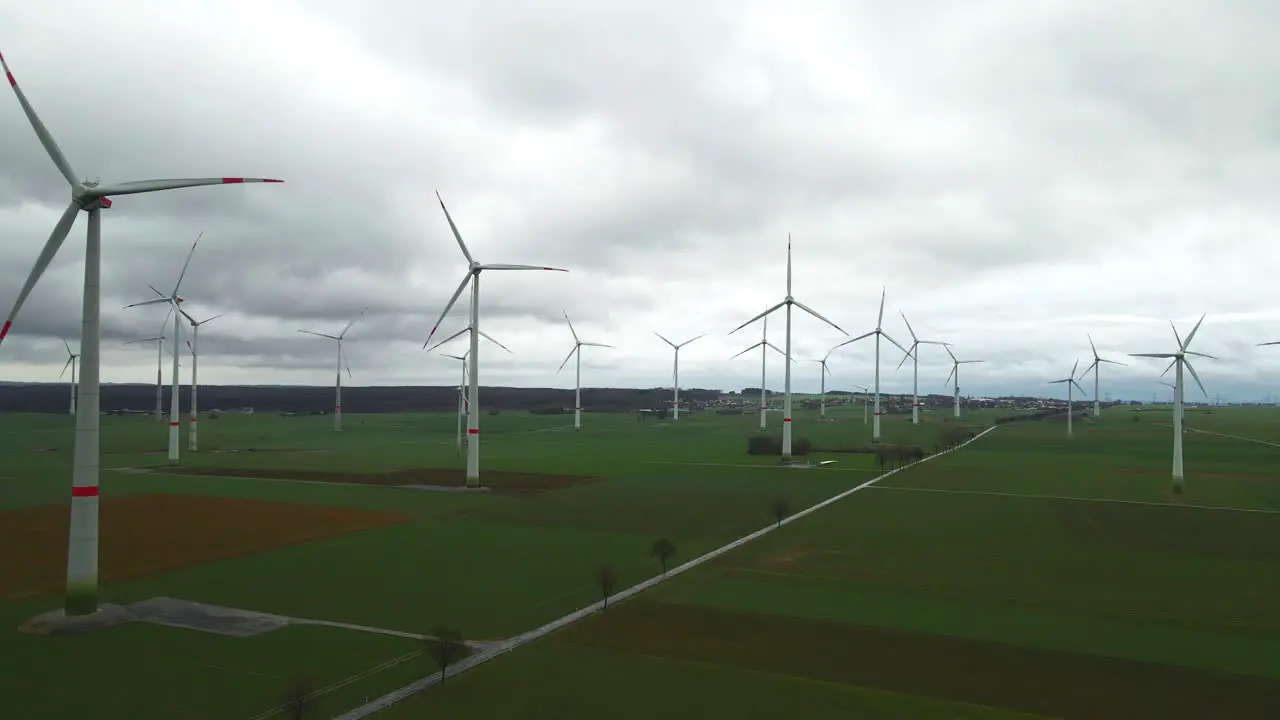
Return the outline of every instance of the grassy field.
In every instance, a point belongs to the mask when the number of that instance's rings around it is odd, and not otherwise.
[[[964,450],[909,470],[555,635],[497,659],[377,716],[571,717],[830,716],[905,718],[1118,717],[1274,717],[1280,692],[1280,473],[1272,460],[1280,448],[1227,435],[1280,444],[1280,410],[1222,408],[1188,414],[1187,449],[1187,494],[1170,502],[1170,413],[1116,408],[1097,423],[1078,423],[1069,443],[1062,421],[1005,425]],[[869,455],[829,454],[836,466],[800,473],[744,453],[756,416],[687,415],[677,423],[589,413],[579,433],[565,416],[485,415],[482,468],[563,476],[545,492],[511,492],[537,478],[494,478],[488,493],[426,491],[386,485],[431,468],[459,468],[452,415],[347,416],[344,433],[334,434],[328,418],[230,415],[202,422],[202,452],[184,455],[182,475],[161,469],[166,428],[144,418],[103,418],[103,601],[121,603],[166,596],[309,619],[421,634],[444,622],[476,642],[509,637],[597,600],[593,569],[607,561],[624,587],[660,571],[647,549],[661,535],[675,542],[678,563],[766,525],[777,496],[798,510],[876,476]],[[2,635],[0,697],[17,698],[22,718],[104,717],[256,718],[268,716],[292,680],[305,677],[323,692],[316,717],[328,717],[434,670],[417,640],[351,629],[300,624],[246,639],[136,622],[80,636]],[[70,472],[70,417],[0,415],[0,602],[0,619],[13,626],[56,605],[65,554],[65,505]],[[796,415],[797,434],[829,448],[869,441],[860,406]],[[884,422],[886,441],[932,448],[944,413],[927,413],[920,428],[897,415]],[[66,670],[78,674],[80,692],[66,693]],[[252,472],[306,480],[228,477]],[[965,418],[977,427],[990,422],[989,411]]]

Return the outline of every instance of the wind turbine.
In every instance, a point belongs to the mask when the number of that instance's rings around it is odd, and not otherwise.
[[[826,415],[825,398],[826,400],[825,385],[825,380],[827,376],[831,374],[827,363],[830,356],[834,349],[831,349],[822,359],[812,360],[809,361],[820,365],[820,417],[825,419]]]
[[[1099,388],[1099,378],[1100,364],[1105,363],[1121,365],[1125,365],[1125,363],[1101,358],[1098,354],[1090,335],[1087,335],[1091,346],[1094,360],[1079,377],[1082,378],[1092,370],[1095,375],[1093,409],[1093,415],[1095,419],[1100,417]]]
[[[464,416],[466,413],[466,405],[465,388],[467,381],[467,360],[466,355],[462,356],[447,354],[442,356],[461,361],[461,370],[462,374],[460,383],[457,388],[457,411],[456,448],[458,453],[460,454],[463,442],[463,431]]]
[[[576,356],[575,403],[575,420],[574,425],[575,429],[581,429],[581,359],[582,355],[581,348],[586,346],[610,348],[614,346],[598,343],[581,341],[573,327],[566,312],[562,311],[574,339],[574,346],[558,369],[557,374],[564,368],[568,361]]]
[[[759,319],[765,318],[772,312],[785,307],[786,326],[785,335],[786,335],[784,356],[791,361],[791,327],[792,305],[796,306],[842,333],[848,335],[843,329],[792,297],[792,273],[791,238],[788,234],[786,277],[786,295],[782,301],[729,332],[730,336]],[[785,394],[784,405],[782,456],[784,461],[790,461],[792,452],[792,407],[791,384],[791,363],[787,362],[785,366],[784,390]]]
[[[1066,383],[1067,387],[1067,437],[1070,439],[1073,435],[1073,404],[1072,387],[1080,388],[1083,395],[1084,391],[1076,381],[1076,371],[1078,368],[1078,359],[1077,359],[1068,378],[1059,380],[1050,381],[1050,384]]]
[[[163,358],[163,344],[165,340],[164,329],[168,321],[168,315],[166,315],[161,327],[160,335],[156,336],[123,342],[124,345],[151,342],[157,342],[156,402],[154,416],[157,422],[163,421],[163,382],[162,378]]]
[[[179,458],[180,429],[179,362],[181,323],[181,304],[184,300],[178,294],[181,283],[185,276],[199,241],[203,233],[200,233],[194,241],[172,292],[166,296],[153,286],[148,286],[159,297],[125,306],[125,308],[144,306],[162,303],[169,305],[170,309],[169,313],[173,318],[172,369],[172,381],[169,423],[168,461],[176,462]]]
[[[200,326],[224,316],[219,314],[200,321],[196,320],[179,307],[179,311],[188,322],[191,328],[192,338],[187,342],[192,358],[192,374],[190,386],[190,398],[189,451],[198,451],[197,429],[198,425],[198,333]]]
[[[475,331],[471,333],[469,354],[471,365],[467,403],[470,410],[468,414],[468,454],[466,476],[466,487],[480,487],[479,470],[478,384],[479,366],[478,338],[480,334],[479,315],[479,288],[480,274],[485,270],[533,270],[569,272],[563,269],[539,266],[508,264],[481,264],[474,259],[464,242],[442,199],[437,191],[437,197],[453,235],[469,265],[467,273],[433,327],[424,346],[428,345],[444,318],[470,282],[472,290],[469,327]]]
[[[1167,374],[1170,368],[1175,370],[1174,407],[1174,439],[1172,475],[1173,481],[1173,492],[1181,494],[1184,484],[1183,441],[1183,412],[1184,386],[1183,369],[1187,369],[1207,398],[1207,394],[1196,372],[1186,356],[1192,356],[1216,359],[1212,356],[1194,352],[1187,349],[1204,319],[1203,314],[1185,340],[1180,337],[1175,326],[1171,323],[1178,349],[1172,353],[1129,353],[1134,357],[1169,358],[1171,362],[1162,375]]]
[[[71,372],[70,385],[70,407],[69,412],[73,417],[76,413],[76,396],[77,386],[76,382],[77,372],[77,364],[78,354],[73,353],[67,340],[63,338],[66,349],[68,353],[68,359],[59,377],[64,377],[69,367]]]
[[[914,425],[919,425],[920,405],[918,391],[918,346],[927,344],[941,345],[945,347],[950,343],[928,340],[920,340],[916,335],[905,314],[899,311],[911,335],[913,342],[898,366],[898,370],[909,356],[913,359],[913,388],[912,421]]]
[[[349,365],[345,360],[342,350],[342,342],[346,334],[358,319],[364,315],[366,311],[362,310],[357,317],[348,323],[341,332],[336,335],[325,334],[307,330],[298,330],[298,332],[336,341],[337,348],[336,365],[335,397],[334,416],[334,431],[339,433],[342,429],[342,421],[341,372],[345,366],[350,379],[351,375]]]
[[[767,350],[771,349],[787,358],[786,354],[780,349],[767,340],[767,316],[763,318],[762,329],[762,337],[761,341],[741,351],[729,359],[734,359],[758,347],[761,348],[761,383],[760,390],[761,396],[759,421],[761,430],[765,430],[767,426],[767,413],[768,407],[766,383],[767,379]],[[792,358],[791,363],[797,362]]]
[[[944,347],[953,361],[953,366],[948,376],[947,380],[951,380],[954,375],[954,403],[953,416],[958,419],[961,415],[960,408],[959,369],[959,365],[964,364],[980,363],[984,360],[958,360],[952,351],[950,345],[944,345]]]
[[[681,348],[705,336],[705,333],[679,344],[674,343],[660,334],[656,332],[654,334],[673,348],[674,352],[673,379],[674,390],[673,405],[674,411],[673,420],[679,421],[679,416],[680,403],[679,396],[679,352]]]
[[[98,569],[98,507],[100,463],[100,342],[101,210],[113,206],[109,196],[155,192],[197,186],[282,181],[273,179],[221,177],[136,181],[104,186],[95,181],[81,181],[32,107],[0,53],[0,65],[38,139],[70,187],[70,200],[33,266],[0,330],[0,344],[4,340],[28,297],[64,242],[79,212],[88,212],[88,220],[82,305],[81,360],[77,419],[73,462],[65,614],[75,616],[89,614],[97,611]]]
[[[885,290],[882,289],[882,295],[876,327],[871,331],[841,343],[834,349],[853,343],[868,337],[875,336],[874,406],[872,428],[872,442],[879,442],[881,434],[880,383],[880,340],[882,336],[905,353],[909,352],[882,330],[882,326],[885,298]]]
[[[468,358],[470,354],[470,349],[461,356],[455,355],[445,355],[443,356],[462,361],[462,383],[459,387],[459,403],[458,448],[463,446],[462,425],[463,418],[470,415],[470,406],[466,394],[466,388],[468,381]],[[459,337],[465,333],[472,333],[472,327],[468,326],[449,337],[436,343],[429,351],[437,348]],[[484,332],[480,331],[481,336],[511,354],[511,350]]]
[[[855,385],[851,386],[856,390],[860,390],[863,395],[864,417],[864,426],[869,422],[868,415],[868,409],[869,405],[867,396],[870,391],[868,387]]]

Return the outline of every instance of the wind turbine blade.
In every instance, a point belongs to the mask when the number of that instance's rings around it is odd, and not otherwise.
[[[66,362],[63,369],[59,376],[59,380],[64,376],[67,370],[70,366],[74,359],[74,357],[69,357]]]
[[[786,282],[786,294],[788,298],[792,296],[792,241],[791,234],[788,232],[787,259]]]
[[[221,313],[194,324],[197,325],[203,325],[220,318],[226,315],[223,313]]]
[[[882,327],[884,307],[887,289],[882,287],[882,297],[879,309],[877,324],[877,329],[881,329]]]
[[[1180,349],[1185,351],[1191,342],[1205,318],[1203,313],[1201,317],[1197,322],[1193,329],[1181,346]]]
[[[849,334],[833,322],[813,310],[799,301],[792,298],[793,304],[818,319],[826,323],[843,334],[847,335]]]
[[[1161,381],[1159,381],[1160,383],[1161,384],[1171,388],[1176,389],[1176,385],[1167,382]]]
[[[953,361],[953,363],[958,361],[956,357],[952,351],[950,345],[943,345],[949,355]]]
[[[1075,379],[1071,379],[1070,381],[1072,385],[1073,385],[1081,392],[1082,396],[1086,393],[1084,390]]]
[[[149,342],[161,341],[165,338],[161,337],[150,337],[146,338],[122,342],[122,344],[134,344],[138,343]]]
[[[951,379],[954,375],[958,367],[958,363],[953,363],[953,366],[947,377],[948,378],[944,381],[944,385],[950,383]]]
[[[1183,362],[1187,370],[1188,370],[1206,398],[1208,397],[1207,393],[1196,371],[1189,361],[1184,359]]]
[[[167,296],[152,285],[148,284],[149,289],[152,289],[153,291],[158,297],[167,299],[170,296]],[[173,294],[176,295],[176,292]]]
[[[1097,360],[1098,363],[1106,363],[1120,365],[1126,365],[1125,363],[1117,361],[1099,358]]]
[[[957,364],[971,364],[982,363],[986,360],[965,360],[963,361],[957,361]]]
[[[164,303],[166,304],[170,304],[170,298],[166,297],[162,297],[122,306],[126,309],[130,308]]]
[[[578,352],[580,346],[575,344],[574,348],[572,349],[566,357],[559,368],[557,369],[556,374],[563,370],[568,361],[573,357],[574,353]]]
[[[822,360],[822,368],[824,373],[828,376],[833,376],[826,362]]]
[[[1177,330],[1172,321],[1170,321],[1170,324],[1175,336],[1179,349],[1182,350],[1184,345],[1180,336]]]
[[[74,355],[71,350],[69,343],[65,337],[63,338],[64,344],[69,356]]]
[[[611,345],[606,344],[591,342],[580,342],[579,345],[582,346],[588,346],[610,348],[616,347]]]
[[[1176,355],[1167,353],[1130,353],[1127,355],[1134,357],[1163,358],[1172,358]]]
[[[562,310],[562,314],[563,314],[565,318],[576,344],[580,342],[579,338],[576,334],[576,332],[567,314],[567,312]]]
[[[912,353],[909,351],[907,351],[902,359],[899,363],[896,369],[900,369],[908,358],[912,357]],[[913,344],[913,349],[915,347]]]
[[[918,344],[918,339],[912,327],[904,314],[900,309],[900,313],[906,325],[913,340],[913,345]]]
[[[731,335],[753,323],[757,320],[764,318],[771,313],[781,308],[786,305],[786,300],[769,308],[765,311],[753,317],[727,334]]]
[[[465,358],[461,356],[446,354],[442,354],[443,357],[445,357],[465,362]]]
[[[854,343],[860,340],[871,336],[875,334],[875,330],[872,331],[842,342],[833,347],[832,350]]]
[[[729,359],[733,359],[759,347],[766,345],[768,344],[764,341],[761,341],[749,347],[730,357]]]
[[[470,331],[472,327],[468,326],[445,339],[438,342],[429,349],[433,350],[457,338]],[[489,337],[483,333],[481,333],[485,337]],[[424,343],[424,349],[426,347]]]
[[[0,328],[0,343],[6,337],[21,308],[39,280],[50,264],[68,235],[80,209],[76,202],[72,201],[59,220],[32,268],[13,305],[4,323]]]
[[[179,310],[180,314],[187,320],[189,324],[195,326],[200,324],[195,321],[193,317],[180,307]]]
[[[488,340],[509,353],[512,353],[512,351],[504,345],[483,331],[479,331],[480,336]],[[463,334],[460,332],[458,335]],[[462,331],[462,332],[466,332],[466,330]]]
[[[764,345],[772,349],[779,354],[786,357],[786,353],[771,342],[764,342]],[[790,359],[792,363],[797,363],[797,361],[793,356]]]
[[[680,345],[674,346],[678,348],[685,346],[701,338],[706,336],[706,332],[679,344]]]
[[[1078,369],[1079,360],[1077,359],[1073,365],[1073,368],[1069,376],[1070,378],[1074,378]]]
[[[678,346],[660,334],[655,331],[654,334],[666,343],[676,349]],[[575,338],[576,340],[576,335]]]
[[[450,229],[466,259],[469,264],[474,264],[475,262],[460,234],[449,212],[442,199],[438,190],[436,192],[439,203],[446,217]]]
[[[1,53],[0,64],[23,110],[38,138],[55,165],[70,185],[74,186],[78,184],[78,177],[17,83]]]
[[[1169,370],[1173,368],[1179,358],[1175,357],[1161,374],[1161,377],[1165,376],[1169,371]]]
[[[474,275],[469,269],[463,280],[459,285],[434,325],[423,347],[426,348],[437,331],[441,322],[454,305]]]
[[[121,183],[113,185],[89,188],[87,194],[91,197],[101,197],[143,193],[212,185],[255,183],[283,183],[283,180],[262,178],[230,177],[220,178],[198,178],[160,179]]]
[[[1256,346],[1267,346],[1280,345],[1280,341],[1275,341],[1277,342],[1270,342],[1260,343]]]
[[[176,297],[178,293],[181,283],[184,278],[197,246],[203,234],[203,230],[197,236],[189,252],[174,288],[172,295]]]
[[[355,323],[358,320],[366,314],[367,309],[362,309],[355,319],[350,321],[338,335],[337,338],[343,338]]]
[[[1190,351],[1185,351],[1183,355],[1186,355],[1211,359],[1218,359],[1217,357],[1201,353],[1194,352]]]
[[[1096,371],[1100,360],[1095,359],[1095,361],[1086,367],[1086,368],[1078,377],[1082,379],[1091,371]]]
[[[298,332],[328,339],[339,340],[337,336],[328,334],[320,333],[312,331],[299,329]]]
[[[344,366],[348,373],[349,379],[353,377],[346,355],[346,353],[342,353],[342,358]]]
[[[570,272],[566,269],[552,267],[515,264],[491,264],[487,265],[481,265],[479,269],[486,270],[531,270],[561,272]]]
[[[904,352],[908,353],[910,352],[890,336],[882,331],[879,333],[887,340],[892,344],[897,347]]]
[[[1072,380],[1068,379],[1063,379],[1061,380],[1057,380],[1051,381],[1050,380],[1048,384],[1059,384],[1069,382]]]
[[[1091,334],[1086,334],[1089,341],[1093,355],[1096,361],[1099,357],[1097,353],[1095,345],[1091,338]]]

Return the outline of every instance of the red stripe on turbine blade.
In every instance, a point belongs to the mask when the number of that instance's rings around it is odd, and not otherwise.
[[[477,435],[480,433],[479,429],[468,429],[468,434],[471,435]]]
[[[285,182],[281,179],[263,179],[262,182],[267,183],[282,183]]]
[[[238,184],[244,182],[244,178],[238,177],[222,177],[222,184]]]
[[[2,327],[0,327],[0,341],[2,341],[7,335],[11,328],[12,324],[12,320],[6,320]]]
[[[6,72],[6,76],[11,86],[16,87],[17,83],[14,77],[11,72]]]
[[[99,497],[99,488],[96,486],[73,486],[72,489],[71,494],[73,498],[82,497]]]

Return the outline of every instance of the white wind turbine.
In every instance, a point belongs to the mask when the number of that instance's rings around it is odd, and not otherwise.
[[[1163,381],[1158,381],[1163,385],[1171,389],[1171,404],[1176,402],[1176,392],[1177,386],[1172,383],[1170,383]]]
[[[77,369],[77,361],[79,354],[72,352],[68,341],[63,337],[68,356],[68,359],[59,377],[64,377],[69,368],[71,372],[70,385],[70,407],[69,412],[73,417],[76,413]]]
[[[201,326],[219,318],[224,314],[219,314],[200,321],[196,320],[179,307],[179,311],[188,322],[191,328],[191,339],[187,341],[192,360],[192,373],[190,385],[189,432],[189,451],[198,451],[198,333]]]
[[[1171,323],[1178,349],[1172,353],[1129,353],[1134,357],[1169,358],[1171,362],[1162,375],[1167,374],[1170,369],[1175,369],[1174,408],[1174,439],[1172,476],[1174,493],[1181,493],[1184,485],[1183,438],[1183,404],[1185,390],[1183,372],[1185,367],[1207,398],[1207,393],[1187,356],[1192,356],[1216,359],[1212,356],[1187,350],[1205,317],[1203,314],[1185,340],[1180,337],[1175,326]]]
[[[1093,406],[1093,416],[1096,420],[1100,416],[1099,389],[1099,378],[1100,364],[1105,363],[1121,365],[1125,365],[1125,363],[1101,358],[1098,354],[1090,335],[1087,335],[1091,346],[1094,360],[1079,376],[1082,379],[1092,370],[1095,376]]]
[[[566,312],[562,311],[574,339],[574,346],[558,369],[557,374],[564,368],[568,361],[576,356],[575,403],[575,420],[574,425],[575,429],[581,429],[581,361],[582,355],[581,348],[586,346],[610,348],[614,346],[598,343],[581,341],[573,327]]]
[[[654,334],[673,348],[674,352],[673,379],[674,392],[673,401],[673,419],[677,422],[679,419],[680,401],[679,396],[679,352],[681,348],[705,336],[705,333],[679,344],[674,343],[660,334],[656,332]]]
[[[771,349],[787,358],[785,353],[767,340],[767,316],[763,318],[762,329],[762,337],[761,341],[741,351],[730,358],[734,359],[758,347],[761,348],[761,373],[759,426],[762,431],[767,428],[767,418],[768,402],[766,385],[767,381],[767,350]],[[792,358],[791,363],[797,362]]]
[[[181,304],[184,299],[177,295],[199,241],[203,233],[200,233],[194,241],[172,292],[166,295],[153,286],[148,286],[159,297],[125,306],[129,308],[163,303],[168,305],[170,309],[169,313],[173,318],[172,369],[172,381],[169,424],[168,460],[175,463],[179,458],[180,428],[179,361],[181,329]]]
[[[88,220],[82,305],[81,366],[72,477],[66,599],[64,609],[66,615],[85,615],[97,611],[98,569],[98,505],[100,462],[100,338],[101,210],[112,207],[111,196],[145,193],[200,186],[282,181],[273,179],[228,177],[151,180],[102,185],[95,181],[80,180],[18,85],[1,53],[0,64],[35,134],[70,188],[70,201],[41,251],[0,330],[0,343],[6,337],[26,300],[66,239],[79,211],[87,212]]]
[[[949,343],[940,341],[922,340],[917,337],[905,314],[899,311],[908,329],[913,341],[910,347],[899,364],[898,370],[909,356],[913,361],[913,388],[912,421],[914,425],[918,425],[920,421],[920,405],[918,391],[918,349],[920,345],[931,344],[936,345],[949,346]]]
[[[864,426],[869,422],[868,413],[869,404],[868,399],[868,394],[870,393],[870,389],[865,386],[860,386],[854,385],[853,388],[860,391],[863,395],[864,419]]]
[[[757,320],[767,317],[772,312],[785,307],[786,327],[784,356],[791,361],[791,325],[792,307],[794,305],[846,335],[848,334],[837,325],[797,300],[792,296],[792,273],[791,238],[788,234],[786,274],[786,295],[782,301],[739,326],[728,334],[732,335]],[[784,408],[782,450],[783,461],[790,461],[792,452],[792,431],[791,362],[785,363],[784,391]]]
[[[885,297],[885,292],[882,288],[882,295],[876,327],[871,331],[838,344],[835,349],[853,343],[868,337],[875,336],[874,405],[872,427],[872,442],[879,442],[881,435],[880,375],[880,340],[882,336],[905,353],[909,352],[882,330],[882,326]]]
[[[826,418],[826,406],[825,402],[826,398],[825,383],[826,376],[831,375],[828,365],[828,361],[831,354],[835,348],[827,352],[823,358],[809,361],[820,365],[820,418]]]
[[[953,362],[952,368],[946,380],[950,381],[954,375],[954,396],[953,416],[958,419],[961,415],[960,407],[959,365],[964,364],[982,363],[984,360],[958,360],[952,351],[950,345],[943,345]]]
[[[1076,381],[1076,371],[1078,368],[1078,359],[1073,366],[1071,373],[1068,378],[1058,380],[1050,381],[1050,384],[1066,383],[1067,387],[1067,437],[1070,439],[1073,435],[1073,400],[1072,387],[1080,388],[1083,395],[1084,391]]]
[[[479,313],[479,288],[480,274],[485,270],[535,270],[568,272],[564,269],[527,265],[503,264],[482,264],[474,260],[437,191],[437,196],[452,233],[469,265],[467,273],[433,327],[424,346],[428,345],[444,319],[470,282],[472,290],[469,327],[476,331],[471,334],[469,354],[471,365],[467,403],[470,410],[468,417],[468,454],[466,476],[466,487],[479,487],[479,464],[478,389],[479,363],[478,338],[480,334]]]
[[[463,443],[463,425],[467,411],[465,389],[467,382],[467,360],[466,356],[443,354],[444,357],[461,361],[461,380],[457,388],[456,450],[460,454]]]
[[[162,323],[160,334],[156,336],[123,342],[124,345],[151,342],[157,342],[156,402],[154,416],[157,422],[163,421],[163,381],[162,377],[163,361],[163,344],[166,338],[164,332],[169,318],[168,313]]]
[[[346,334],[358,319],[364,315],[366,311],[362,310],[357,317],[348,323],[341,332],[336,335],[325,334],[307,330],[298,330],[298,332],[336,341],[337,348],[336,365],[334,420],[334,431],[339,433],[342,429],[342,391],[341,372],[345,366],[350,379],[351,371],[342,351],[342,342]]]
[[[459,387],[459,396],[458,435],[457,446],[460,450],[464,442],[462,431],[462,423],[465,417],[470,417],[470,407],[466,391],[466,387],[468,383],[468,360],[471,350],[467,350],[462,356],[454,355],[445,355],[443,356],[462,361],[462,383]],[[449,337],[436,343],[429,351],[437,348],[463,335],[472,331],[472,327],[468,326]],[[513,352],[504,345],[483,331],[479,331],[481,336],[509,353]]]

